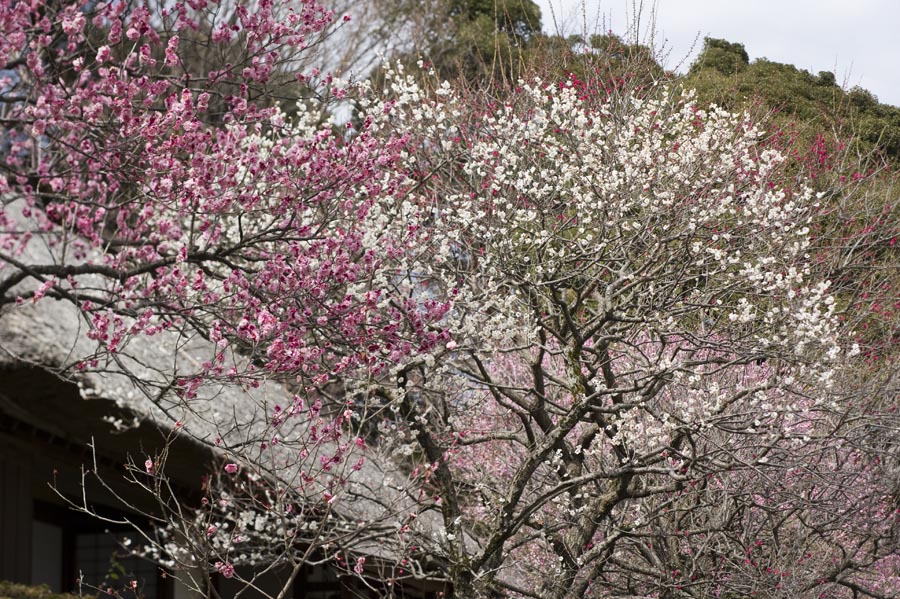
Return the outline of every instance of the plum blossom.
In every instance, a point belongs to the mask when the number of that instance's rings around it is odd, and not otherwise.
[[[216,562],[215,567],[216,571],[225,578],[228,579],[233,578],[235,574],[235,570],[233,565],[227,562]]]

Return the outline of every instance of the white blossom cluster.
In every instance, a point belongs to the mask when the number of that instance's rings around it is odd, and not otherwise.
[[[635,338],[677,339],[685,346],[722,349],[722,356],[774,354],[796,362],[805,380],[827,383],[841,352],[828,282],[812,280],[807,266],[811,221],[817,199],[808,187],[787,188],[777,179],[784,156],[763,144],[762,135],[746,115],[696,105],[692,92],[655,89],[643,95],[588,103],[575,86],[521,81],[518,96],[479,115],[461,119],[464,101],[447,87],[429,99],[411,76],[389,72],[390,97],[372,104],[386,123],[416,139],[429,163],[416,166],[434,176],[383,210],[377,227],[430,226],[428,251],[407,259],[405,267],[454,296],[454,309],[445,323],[458,342],[488,357],[500,347],[535,344],[540,321],[560,314],[577,302],[580,310],[572,325],[587,329],[604,319],[609,324],[595,333]],[[659,359],[672,360],[671,373],[686,367],[664,351],[649,358],[615,343],[611,350],[625,356],[638,380],[659,371]],[[469,129],[447,126],[462,121]],[[658,420],[654,427],[672,428]]]

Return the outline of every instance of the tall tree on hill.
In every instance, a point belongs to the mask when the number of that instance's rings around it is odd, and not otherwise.
[[[453,80],[460,77],[473,82],[514,78],[514,74],[520,71],[527,48],[541,34],[541,13],[539,7],[531,0],[445,0],[432,16],[434,21],[426,52],[421,55],[436,71],[440,77]]]

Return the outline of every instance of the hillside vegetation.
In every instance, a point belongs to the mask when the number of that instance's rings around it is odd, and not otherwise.
[[[761,58],[751,62],[743,45],[720,39],[707,38],[700,56],[691,67],[685,82],[696,88],[702,97],[731,109],[736,109],[747,103],[759,102],[767,109],[777,113],[777,121],[794,121],[807,131],[836,131],[853,138],[858,150],[863,153],[878,150],[894,161],[900,157],[900,107],[879,103],[875,95],[859,86],[844,91],[832,72],[822,71],[815,75],[789,64],[780,63]]]

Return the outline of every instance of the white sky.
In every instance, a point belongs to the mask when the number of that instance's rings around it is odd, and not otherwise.
[[[881,102],[900,106],[900,0],[658,0],[656,11],[656,47],[663,39],[669,52],[666,67],[685,71],[702,45],[702,37],[709,36],[744,44],[751,60],[764,57],[774,61],[791,64],[815,74],[825,70],[834,72],[838,81],[848,87],[860,85],[875,94]],[[587,32],[592,33],[610,29],[621,35],[628,30],[637,0],[534,0],[540,5],[545,30],[555,32],[551,6],[564,33],[584,32],[587,20]],[[645,0],[641,23],[640,39],[645,42],[649,39],[652,0]]]

